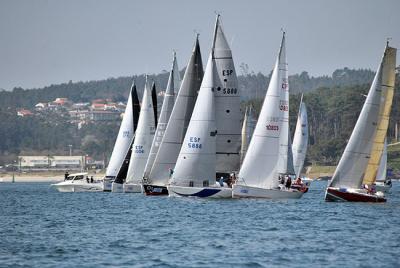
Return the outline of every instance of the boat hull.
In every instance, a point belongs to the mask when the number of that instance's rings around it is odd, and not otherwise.
[[[166,186],[148,185],[143,185],[143,189],[146,195],[151,196],[164,196],[168,195],[168,190]]]
[[[124,191],[123,184],[119,183],[112,182],[114,183],[112,183],[111,192],[116,193],[123,193]]]
[[[52,186],[57,190],[60,192],[96,192],[103,191],[103,185],[101,182],[97,183],[86,183],[79,182],[81,183],[65,182],[61,182],[59,183],[50,185]]]
[[[295,190],[266,189],[262,188],[248,186],[242,185],[233,185],[232,193],[232,197],[235,198],[254,198],[277,199],[298,199],[302,197],[303,193],[303,192]]]
[[[325,200],[328,201],[338,201],[359,202],[386,202],[386,200],[384,196],[382,194],[382,196],[374,194],[370,194],[362,192],[358,192],[355,190],[340,188],[338,188],[328,187],[326,191]]]
[[[108,180],[103,180],[102,185],[103,183],[103,191],[106,192],[111,192],[112,190],[112,181]]]
[[[126,193],[141,193],[143,192],[142,185],[140,184],[127,183],[123,184],[123,192]]]
[[[169,196],[176,196],[190,197],[211,198],[232,198],[232,190],[231,188],[221,187],[193,187],[173,186],[167,186]]]

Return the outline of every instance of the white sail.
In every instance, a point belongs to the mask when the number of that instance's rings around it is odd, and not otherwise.
[[[179,70],[176,56],[176,52],[174,52],[174,58],[172,67],[173,75],[173,86],[174,96],[177,96],[179,90],[181,85],[181,79]]]
[[[285,38],[285,34],[284,32],[281,46],[280,61],[279,68],[279,72],[281,84],[281,98],[279,107],[281,111],[281,119],[282,123],[281,125],[280,144],[279,157],[277,169],[278,173],[285,174],[294,174],[293,158],[291,145],[292,145],[290,136],[289,123],[289,92],[288,69],[288,65],[286,59]]]
[[[170,185],[202,187],[215,184],[215,175],[216,171],[215,167],[216,155],[216,138],[215,109],[214,86],[213,82],[215,69],[214,65],[214,61],[210,55],[206,68],[204,77],[200,89],[199,93],[185,137],[179,154],[174,172],[171,179]]]
[[[361,188],[371,154],[372,148],[381,119],[380,116],[381,110],[389,100],[391,107],[391,100],[386,99],[386,93],[389,89],[393,90],[394,84],[394,76],[396,49],[388,47],[386,47],[384,55],[378,69],[356,124],[347,145],[336,169],[329,186],[334,187],[354,188],[356,189]],[[381,142],[384,142],[384,135]],[[373,152],[377,154],[379,152]]]
[[[248,147],[249,144],[251,140],[252,135],[253,135],[256,123],[254,116],[254,112],[252,106],[248,106],[250,107],[246,107],[246,109],[243,121],[241,137],[242,141],[241,142],[241,154],[240,152],[241,163],[242,163],[246,154]]]
[[[167,86],[165,93],[163,102],[156,130],[153,141],[151,147],[150,154],[149,154],[144,173],[144,177],[148,178],[150,172],[153,165],[163,137],[174,105],[175,100],[174,91],[175,71],[173,70],[177,68],[176,57],[175,52],[173,58],[173,63],[171,69]]]
[[[218,14],[216,22],[212,50],[212,55],[216,65],[216,73],[215,82],[216,123],[218,132],[217,139],[217,172],[228,173],[239,169],[240,162],[240,158],[239,154],[241,145],[241,121],[242,117],[240,109],[240,93],[234,63],[232,57],[232,53],[225,36],[222,28],[219,15]]]
[[[376,181],[386,181],[387,171],[387,139],[385,139],[384,147],[380,162],[380,164],[377,172]]]
[[[154,185],[162,186],[166,185],[170,177],[170,172],[174,169],[189,122],[191,117],[203,76],[203,68],[200,47],[197,35],[193,50],[186,69],[180,89],[176,98],[174,106],[169,120],[159,149],[152,168],[148,177],[150,183]]]
[[[115,178],[118,173],[126,155],[130,148],[130,146],[134,137],[134,123],[133,114],[132,93],[135,87],[134,81],[132,85],[127,104],[117,137],[110,160],[109,164],[106,171],[106,177]]]
[[[300,174],[303,168],[306,156],[308,144],[308,127],[307,110],[305,105],[301,99],[299,110],[293,141],[292,149],[293,153],[293,161],[296,177],[300,177]]]
[[[132,152],[129,166],[127,176],[126,182],[133,183],[140,183],[142,180],[146,163],[149,155],[152,142],[154,137],[155,129],[155,121],[153,105],[152,96],[146,77],[146,81],[143,95],[139,119],[138,124],[135,135],[135,139],[132,148]]]
[[[271,189],[277,187],[279,183],[278,179],[277,164],[279,156],[280,146],[280,138],[282,126],[282,116],[281,97],[282,87],[286,86],[287,82],[285,79],[286,67],[285,49],[284,42],[285,40],[283,36],[282,42],[269,85],[259,116],[254,133],[240,171],[238,184],[262,188]]]

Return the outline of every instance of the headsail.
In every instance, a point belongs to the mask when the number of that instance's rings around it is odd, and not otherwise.
[[[126,181],[129,182],[138,183],[142,181],[144,171],[145,167],[148,157],[153,139],[155,131],[155,122],[153,105],[152,96],[150,89],[147,82],[147,76],[144,90],[140,114],[139,118],[138,125],[135,135],[135,140],[133,144],[131,157]]]
[[[138,111],[135,110],[136,107],[134,105],[135,95],[137,99],[136,85],[133,81],[124,115],[120,127],[110,160],[106,173],[106,177],[113,178],[118,177],[121,168],[125,160],[125,156],[129,153],[130,147],[134,138],[134,134],[137,124],[137,119],[135,122],[135,115],[138,115]]]
[[[196,36],[195,44],[185,72],[181,86],[176,98],[175,103],[161,143],[152,168],[148,177],[150,182],[154,185],[165,186],[170,178],[170,172],[174,169],[182,144],[191,117],[203,76],[203,68],[200,48],[198,36]]]
[[[329,186],[336,187],[361,188],[365,175],[365,184],[375,180],[376,172],[383,149],[383,143],[386,135],[388,116],[390,111],[393,94],[396,55],[396,49],[387,46],[364,104],[348,143],[340,160]],[[374,163],[376,158],[378,158],[378,165]]]
[[[174,52],[174,58],[172,67],[173,73],[173,84],[174,96],[178,96],[177,95],[181,85],[181,78],[180,74],[176,57],[176,52]]]
[[[126,154],[123,162],[114,181],[115,183],[119,183],[122,184],[126,179],[129,165],[132,152],[132,146],[134,142],[134,136],[133,138]],[[131,93],[132,102],[133,120],[133,129],[134,133],[135,133],[138,123],[138,121],[140,113],[140,104],[136,88],[136,85],[133,85]],[[129,98],[128,101],[129,103]]]
[[[241,162],[242,164],[246,153],[254,131],[256,122],[254,117],[254,113],[251,104],[248,108],[247,106],[245,112],[243,121],[241,137],[242,141],[241,146],[241,152],[240,154]]]
[[[380,164],[377,172],[376,181],[380,181],[382,182],[386,181],[387,177],[387,139],[385,139],[383,152],[382,155],[380,162]]]
[[[251,141],[240,171],[238,184],[270,189],[279,185],[278,180],[277,163],[279,158],[280,142],[280,138],[282,126],[282,117],[281,96],[282,88],[288,82],[283,79],[286,71],[280,68],[286,61],[284,50],[284,38],[283,38],[275,65],[268,88],[260,113],[253,136]]]
[[[206,68],[205,74],[201,85],[199,93],[185,137],[177,161],[175,169],[170,182],[172,185],[202,187],[215,184],[216,148],[216,137],[215,110],[214,85],[213,83],[215,70],[214,61],[210,55]]]
[[[303,96],[302,95],[300,103],[298,116],[294,135],[292,148],[293,154],[293,161],[296,177],[300,177],[300,174],[303,168],[307,150],[308,144],[308,125],[307,110],[305,105],[302,100]]]
[[[174,73],[174,69],[176,65],[176,55],[174,52],[173,61],[166,90],[165,91],[164,98],[156,130],[152,144],[149,156],[146,165],[144,173],[144,177],[147,178],[154,163],[155,158],[165,132],[166,127],[172,111],[174,104],[174,77],[175,77]]]
[[[242,117],[240,109],[240,93],[234,63],[232,57],[232,53],[223,31],[219,15],[217,15],[212,50],[212,56],[215,62],[216,68],[215,84],[216,124],[218,129],[217,142],[217,172],[228,173],[239,169],[240,159],[239,155],[241,144],[241,121]]]

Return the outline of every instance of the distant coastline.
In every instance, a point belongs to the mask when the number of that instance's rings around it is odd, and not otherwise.
[[[15,182],[56,182],[63,181],[64,179],[64,173],[62,172],[58,172],[51,171],[47,172],[29,172],[23,173],[15,172],[14,174]],[[10,182],[12,181],[13,173],[11,172],[7,172],[5,173],[1,173],[0,176],[0,182]],[[93,170],[92,172],[88,172],[89,176],[93,175],[95,179],[100,179],[104,177],[104,172],[95,173]],[[77,173],[75,172],[69,172],[72,173]]]

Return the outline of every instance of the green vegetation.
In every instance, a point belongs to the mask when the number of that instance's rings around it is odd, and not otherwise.
[[[18,117],[15,112],[19,108],[31,109],[39,102],[48,102],[60,97],[65,97],[75,102],[87,102],[100,98],[111,98],[115,101],[126,101],[132,80],[129,76],[98,81],[82,82],[53,85],[44,88],[25,90],[17,87],[12,91],[0,91],[0,164],[9,163],[19,154],[68,154],[70,143],[75,154],[88,154],[101,159],[109,157],[117,134],[120,122],[88,124],[79,129],[75,124],[70,123],[68,113],[44,113],[30,117]],[[290,117],[291,130],[294,131],[301,92],[304,92],[304,100],[307,106],[310,129],[310,145],[307,160],[308,164],[321,165],[336,165],[342,153],[359,114],[374,74],[371,70],[350,70],[345,68],[335,71],[331,76],[311,77],[305,72],[290,77],[291,96]],[[260,109],[270,77],[260,74],[249,73],[243,63],[240,67],[242,75],[238,77],[244,105],[252,103],[257,111]],[[395,122],[400,122],[400,104],[399,75],[397,75],[394,101],[388,134],[389,141],[393,140],[395,131]],[[167,82],[168,72],[151,76],[156,82],[159,90],[165,88]],[[390,163],[400,168],[400,149],[396,147],[389,154]],[[135,76],[136,83],[140,94],[144,84],[144,76]]]

